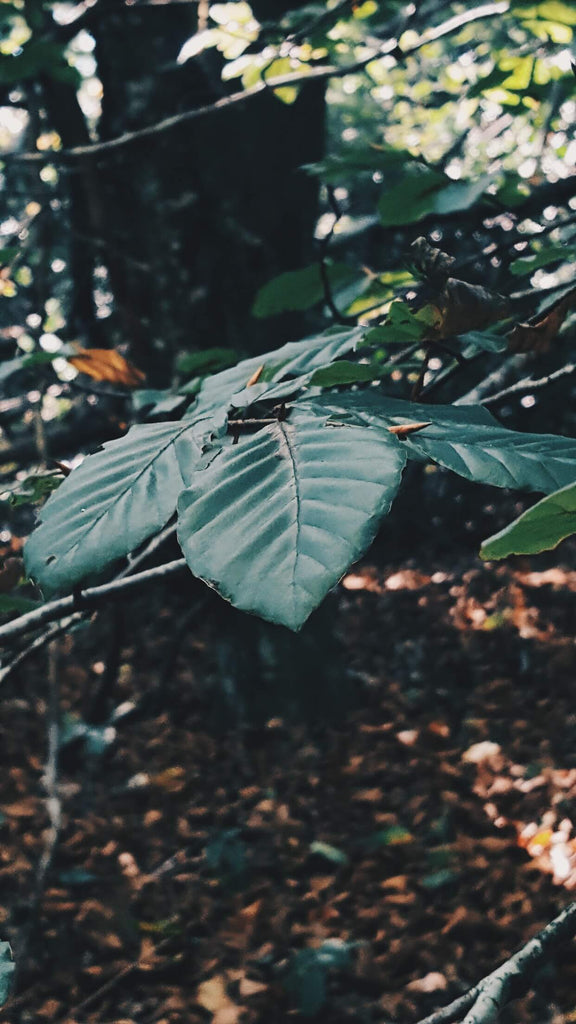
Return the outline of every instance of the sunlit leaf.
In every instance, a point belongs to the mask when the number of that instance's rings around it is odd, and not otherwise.
[[[80,372],[85,374],[98,381],[104,381],[129,387],[138,387],[145,379],[145,374],[128,361],[118,352],[114,349],[77,349],[75,355],[68,357],[68,362]]]

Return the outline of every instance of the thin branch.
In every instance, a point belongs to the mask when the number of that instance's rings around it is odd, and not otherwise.
[[[78,611],[69,616],[37,637],[14,657],[8,664],[0,669],[0,686],[29,655],[43,647],[57,636],[66,631],[73,625],[81,621],[87,616],[87,611]],[[152,538],[146,546],[136,555],[128,560],[126,567],[114,579],[121,580],[133,574],[138,566],[142,564],[148,557],[157,551],[164,542],[175,533],[176,528],[175,524],[171,524]]]
[[[32,654],[45,646],[58,636],[67,631],[71,626],[80,621],[85,617],[85,613],[78,612],[60,621],[57,625],[53,626],[36,638],[28,645],[24,648],[6,665],[0,669],[0,686],[13,672],[18,666]]]
[[[52,601],[0,627],[0,640],[12,640],[48,622],[61,618],[71,612],[91,609],[108,600],[148,582],[154,582],[169,576],[186,568],[186,560],[182,558],[148,570],[96,587],[89,588],[74,595]]]
[[[421,1020],[418,1024],[449,1024],[462,1018],[462,1014],[467,1013],[462,1024],[491,1024],[510,1001],[528,990],[536,972],[542,965],[548,962],[559,945],[576,935],[576,902],[574,902],[515,954],[494,971],[483,979],[466,994],[442,1009]]]
[[[543,388],[553,383],[562,377],[571,375],[576,372],[576,364],[570,363],[546,376],[538,379],[526,379],[518,382],[482,400],[482,404],[486,406],[490,406],[515,395],[529,393]]]
[[[156,123],[137,130],[126,132],[116,138],[56,151],[49,151],[5,154],[0,157],[3,162],[61,163],[79,158],[92,157],[113,152],[133,143],[150,138],[197,119],[247,102],[264,91],[338,78],[364,70],[369,63],[392,54],[399,62],[430,43],[458,31],[469,23],[506,13],[510,6],[508,0],[500,2],[488,3],[449,18],[442,24],[424,31],[411,46],[401,49],[396,39],[390,39],[380,46],[369,50],[360,60],[344,66],[327,66],[307,69],[304,73],[297,72],[260,81],[248,89],[225,96],[209,104],[171,116]]]
[[[518,370],[523,368],[528,360],[527,354],[512,356],[506,360],[473,388],[454,402],[456,406],[479,404],[495,388],[502,388],[506,381],[517,374]]]
[[[24,967],[34,927],[42,900],[48,875],[54,859],[62,828],[62,807],[58,783],[58,759],[60,740],[59,709],[59,654],[57,642],[53,640],[48,650],[48,678],[49,690],[46,723],[47,747],[46,765],[43,781],[46,793],[46,806],[50,824],[45,847],[39,862],[34,892],[28,908],[28,916],[22,932],[16,965],[20,964],[20,970]]]

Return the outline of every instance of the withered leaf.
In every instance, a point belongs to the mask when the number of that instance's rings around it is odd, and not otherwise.
[[[450,277],[446,282],[444,289],[437,302],[442,316],[440,331],[440,337],[445,338],[470,331],[483,329],[507,316],[509,312],[508,300],[499,294],[491,292],[479,285],[475,285]]]
[[[24,565],[23,560],[19,558],[10,557],[5,559],[3,567],[0,570],[0,593],[8,593],[17,585],[19,581],[24,575]]]
[[[145,379],[145,374],[133,365],[114,349],[97,349],[78,349],[76,355],[68,357],[67,361],[79,371],[98,381],[103,381],[128,387],[139,387]]]
[[[259,381],[264,369],[264,364],[261,364],[255,371],[249,379],[246,384],[246,388],[254,386]]]
[[[431,421],[427,421],[423,422],[418,422],[388,427],[388,431],[396,436],[401,440],[413,433],[417,432],[431,425]]]
[[[546,312],[544,316],[532,323],[528,322],[518,324],[508,333],[509,348],[512,352],[519,353],[544,353],[548,351],[552,342],[558,333],[569,311],[576,306],[576,287],[573,288]]]
[[[416,270],[423,276],[442,284],[450,275],[451,270],[456,261],[454,257],[449,255],[441,250],[430,245],[424,237],[420,236],[410,245],[410,256]]]

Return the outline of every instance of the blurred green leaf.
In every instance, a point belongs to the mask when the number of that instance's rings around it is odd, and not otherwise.
[[[310,853],[319,857],[337,866],[343,866],[349,863],[349,859],[346,853],[339,849],[329,844],[319,841],[313,841],[310,846]]]
[[[316,370],[310,379],[310,386],[330,387],[360,382],[367,382],[375,380],[382,376],[382,372],[375,367],[365,364],[355,363],[345,360],[340,360],[323,368]]]
[[[41,602],[27,598],[8,594],[0,594],[0,614],[7,614],[11,613],[24,614],[39,607]]]
[[[259,290],[252,310],[254,317],[263,318],[291,311],[304,311],[324,301],[324,290],[319,264],[314,264],[299,270],[286,272],[274,278]],[[345,264],[334,264],[327,267],[327,276],[335,301],[339,290],[356,282],[366,280],[365,276]]]
[[[533,554],[554,548],[564,539],[576,532],[576,482],[547,496],[525,512],[520,517],[483,543],[480,552],[481,557],[486,560],[497,560],[513,554]]]
[[[517,276],[521,276],[531,274],[536,270],[554,263],[572,260],[576,257],[576,247],[558,246],[551,246],[529,256],[522,256],[511,263],[509,268],[511,273]]]

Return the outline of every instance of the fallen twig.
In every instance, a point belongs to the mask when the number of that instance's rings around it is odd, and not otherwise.
[[[463,1018],[463,1024],[491,1024],[509,1002],[529,989],[536,970],[549,960],[558,946],[576,935],[576,901],[570,905],[522,948],[465,994],[446,1006],[418,1022],[418,1024],[450,1024]]]

